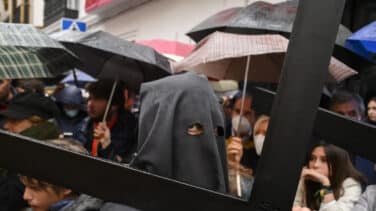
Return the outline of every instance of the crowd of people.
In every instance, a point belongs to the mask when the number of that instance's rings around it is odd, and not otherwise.
[[[301,175],[292,211],[308,211],[313,210],[328,211],[345,210],[368,211],[375,210],[376,206],[375,201],[376,197],[375,193],[376,189],[376,164],[366,159],[321,140],[317,142],[307,155],[306,163],[302,169]],[[247,183],[243,182],[245,176],[244,172],[249,172],[247,175],[250,181],[254,179],[257,164],[251,166],[243,159],[245,154],[250,154],[249,149],[260,156],[269,122],[269,117],[264,115],[259,115],[253,125],[252,118],[248,118],[249,122],[240,124],[239,130],[248,130],[248,134],[240,137],[230,136],[227,148],[230,185],[230,192],[245,199],[249,199],[252,182]],[[334,112],[356,121],[375,124],[374,111],[376,103],[375,98],[371,98],[366,105],[360,95],[344,90],[338,90],[333,93],[327,109]],[[233,100],[233,117],[237,118],[237,113],[236,102],[240,99],[236,97]],[[237,172],[240,176],[240,185],[238,185],[233,174],[229,172]],[[245,140],[249,138],[253,133],[252,148]],[[257,157],[245,159],[248,161],[252,159],[257,162]],[[235,189],[237,188],[243,189],[240,194]],[[252,95],[247,97],[252,100]],[[249,129],[253,126],[253,130]],[[362,193],[366,187],[366,191]]]
[[[0,80],[0,125],[4,130],[39,140],[71,151],[121,163],[127,166],[223,193],[228,193],[246,200],[250,199],[253,184],[257,170],[258,161],[261,156],[270,119],[267,115],[257,113],[252,107],[253,101],[252,91],[247,92],[245,96],[240,92],[234,96],[221,98],[215,95],[206,77],[192,73],[184,73],[143,84],[139,94],[140,102],[137,102],[136,94],[127,89],[125,84],[118,82],[111,101],[109,100],[114,81],[108,80],[99,80],[88,84],[83,88],[67,84],[58,84],[51,95],[45,94],[43,82],[35,79],[14,81]],[[365,211],[376,210],[376,184],[376,166],[373,162],[321,140],[309,150],[305,164],[302,168],[300,179],[292,210],[349,211]],[[0,210],[137,210],[127,206],[101,200],[70,189],[1,168],[0,189]],[[376,124],[376,97],[370,98],[366,105],[359,95],[343,90],[336,90],[333,95],[327,109],[357,121]],[[141,103],[138,109],[132,109],[137,103]]]

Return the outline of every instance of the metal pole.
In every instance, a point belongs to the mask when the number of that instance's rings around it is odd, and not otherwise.
[[[242,118],[244,111],[244,105],[246,94],[248,78],[249,71],[250,65],[251,55],[247,56],[245,72],[244,78],[244,82],[242,94],[241,104],[240,117],[238,122],[236,126],[236,131],[235,135],[238,136],[239,134],[239,128],[241,124]],[[236,175],[237,193],[238,197],[242,197],[242,193],[239,168],[239,164],[238,163],[236,171]]]
[[[72,70],[74,82],[77,87],[79,87],[77,76],[77,74],[76,69],[74,69]]]

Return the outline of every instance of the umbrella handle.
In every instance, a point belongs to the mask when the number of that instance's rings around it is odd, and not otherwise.
[[[79,87],[77,76],[77,74],[75,70],[75,69],[72,70],[73,74],[74,82],[77,87]]]
[[[236,165],[238,165],[236,171],[236,179],[237,191],[237,195],[238,197],[242,197],[242,193],[241,182],[239,168],[239,164]]]
[[[111,106],[112,101],[114,93],[118,83],[118,81],[116,80],[113,85],[112,88],[110,96],[108,100],[105,112],[103,117],[102,122],[106,122],[106,119],[108,115],[109,110]]]
[[[240,113],[240,117],[242,117],[242,116],[244,112],[244,104],[246,91],[248,79],[248,75],[250,66],[251,55],[247,56],[247,59],[245,72],[244,83],[242,92],[241,107]],[[242,118],[241,118],[240,118],[237,125],[236,126],[236,134],[239,130],[240,124],[241,124]]]

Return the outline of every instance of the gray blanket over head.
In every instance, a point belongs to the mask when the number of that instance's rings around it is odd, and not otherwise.
[[[143,84],[141,88],[141,103],[139,123],[139,132],[137,154],[135,158],[130,164],[130,166],[155,174],[213,190],[223,192],[227,192],[227,171],[224,136],[224,122],[223,113],[218,99],[209,85],[208,80],[204,77],[191,73],[184,74],[167,77],[160,80]]]

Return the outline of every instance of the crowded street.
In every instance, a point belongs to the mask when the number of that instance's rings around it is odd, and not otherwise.
[[[376,211],[376,86],[376,5],[374,1],[360,0],[266,0],[262,1],[246,0],[204,0],[200,1],[160,0],[0,0],[0,211],[113,211],[168,210],[343,211]]]

